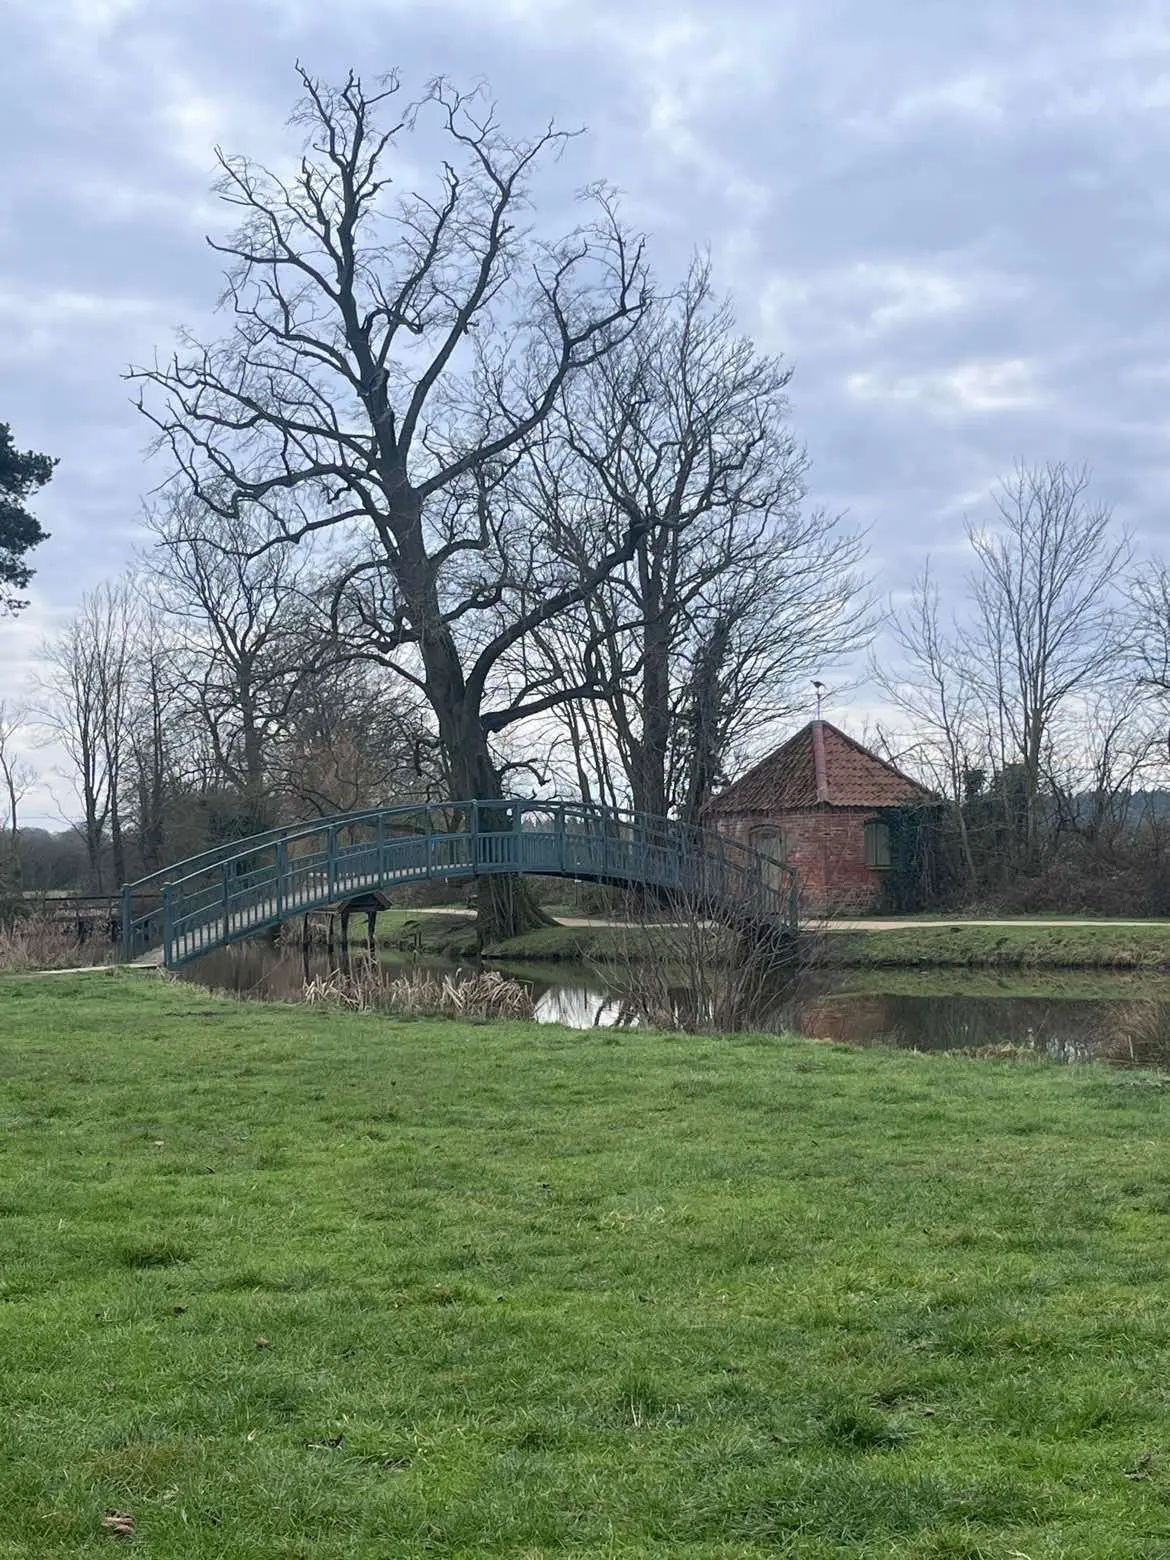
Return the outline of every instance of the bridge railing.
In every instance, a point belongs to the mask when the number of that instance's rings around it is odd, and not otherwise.
[[[505,873],[564,876],[646,888],[677,904],[795,927],[795,874],[733,839],[670,820],[572,802],[536,802],[512,799],[369,810],[283,827],[203,854],[126,887],[122,905],[123,949],[127,955],[162,940],[167,964],[176,964],[304,912],[410,882]],[[154,901],[161,887],[161,914]]]

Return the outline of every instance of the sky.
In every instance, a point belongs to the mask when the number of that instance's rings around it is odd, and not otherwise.
[[[626,218],[649,233],[656,273],[674,281],[696,249],[707,250],[747,332],[793,365],[793,424],[812,458],[810,500],[869,530],[873,573],[883,596],[904,590],[927,556],[957,560],[964,515],[979,516],[996,478],[1018,460],[1088,462],[1097,498],[1112,505],[1147,554],[1161,549],[1170,458],[1170,6],[1138,0],[970,0],[720,0],[720,4],[623,0],[2,0],[0,10],[0,413],[19,445],[59,456],[59,470],[34,507],[52,539],[38,550],[30,610],[0,624],[0,697],[21,697],[41,642],[89,589],[129,560],[144,496],[162,477],[122,372],[170,347],[177,325],[215,336],[220,264],[203,239],[230,226],[210,192],[215,146],[276,161],[297,147],[286,121],[297,95],[296,60],[326,79],[398,69],[411,90],[440,73],[463,85],[486,79],[509,131],[585,126],[547,197],[554,202],[588,179],[605,178],[623,190]],[[26,820],[59,824],[70,803],[52,750],[28,747],[45,780],[29,799]]]

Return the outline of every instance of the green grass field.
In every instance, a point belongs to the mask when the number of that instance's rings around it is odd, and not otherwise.
[[[924,921],[916,925],[865,932],[827,932],[821,940],[818,955],[825,963],[874,967],[970,968],[1146,970],[1170,970],[1170,925],[1161,921],[1147,925],[1086,923],[1052,926],[1007,921],[994,925],[963,925]]]
[[[1167,1438],[1170,1230],[1170,1094],[1150,1075],[920,1058],[741,1036],[725,1040],[401,1021],[224,1000],[149,977],[100,975],[0,981],[0,1371],[0,1557],[129,1552],[194,1560],[425,1556],[909,1557],[913,1560],[1151,1560],[1170,1554],[1170,1443]],[[107,1509],[133,1519],[132,1539],[102,1528]]]

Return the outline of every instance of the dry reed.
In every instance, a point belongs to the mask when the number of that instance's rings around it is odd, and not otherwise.
[[[411,1017],[446,1017],[468,1019],[532,1019],[536,1008],[530,988],[497,972],[459,971],[441,975],[419,969],[399,976],[369,961],[354,964],[348,971],[338,970],[307,980],[304,986],[304,1000],[310,1004],[327,1004],[355,1011],[376,1011]]]
[[[105,942],[96,939],[80,944],[73,929],[62,923],[41,917],[29,917],[9,927],[0,927],[0,973],[20,973],[109,963],[113,951]]]

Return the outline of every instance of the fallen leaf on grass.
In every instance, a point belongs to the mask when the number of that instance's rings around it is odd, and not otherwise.
[[[260,1335],[256,1340],[255,1347],[259,1349],[265,1349],[271,1347],[271,1342],[266,1336]]]
[[[132,1515],[108,1507],[102,1520],[102,1528],[113,1536],[127,1539],[135,1534],[135,1521]]]

